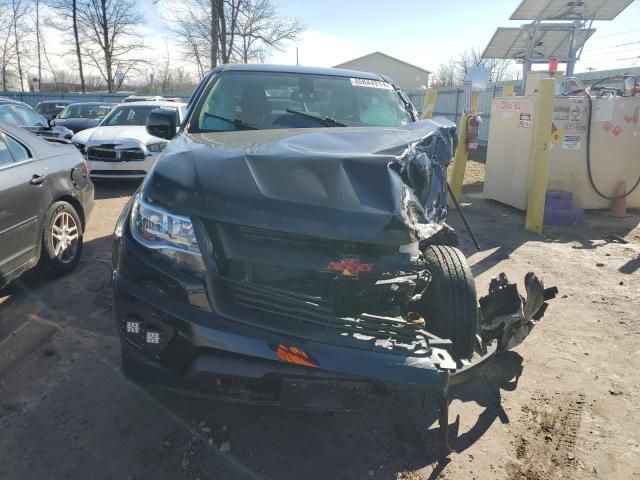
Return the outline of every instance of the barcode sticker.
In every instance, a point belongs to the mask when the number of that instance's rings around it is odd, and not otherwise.
[[[393,89],[392,85],[388,83],[383,81],[367,79],[357,78],[351,78],[350,80],[352,85],[355,86],[375,88],[388,89]]]

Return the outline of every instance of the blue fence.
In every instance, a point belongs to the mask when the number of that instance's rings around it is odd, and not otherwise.
[[[10,98],[21,101],[31,106],[35,106],[38,102],[49,100],[68,100],[76,102],[94,102],[119,103],[125,98],[133,94],[130,93],[107,93],[95,92],[83,94],[79,93],[47,92],[0,92],[0,96]],[[166,95],[172,98],[180,98],[186,102],[190,96],[176,95]]]
[[[77,93],[45,92],[0,92],[0,95],[22,101],[32,106],[44,100],[56,100],[61,99],[82,102],[96,101],[100,102],[119,103],[132,93],[108,93],[94,92],[85,94]],[[464,91],[462,87],[439,87],[433,116],[442,116],[448,118],[458,124],[462,115],[464,104]],[[479,134],[479,141],[482,145],[487,143],[489,133],[491,104],[494,98],[502,95],[502,85],[507,84],[514,85],[517,92],[521,87],[521,81],[508,81],[492,85],[480,94],[479,111],[482,121]],[[576,77],[586,85],[591,85],[597,81],[614,75],[627,74],[640,76],[640,67],[602,71],[577,74]],[[417,110],[421,112],[425,94],[424,90],[407,93]],[[177,97],[187,101],[189,97],[185,96],[169,94],[168,97]]]

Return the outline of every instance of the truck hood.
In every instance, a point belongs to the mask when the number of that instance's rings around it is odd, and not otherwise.
[[[75,118],[61,119],[57,118],[55,121],[57,125],[61,125],[75,132],[90,128],[95,127],[100,123],[101,119]]]
[[[74,136],[72,141],[82,143],[88,146],[108,143],[111,144],[138,144],[147,145],[161,141],[162,139],[148,134],[145,126],[100,126],[86,130],[83,130]]]
[[[260,130],[189,134],[182,134],[172,141],[145,179],[142,192],[149,201],[156,202],[177,213],[272,230],[345,241],[403,245],[425,239],[438,232],[446,219],[447,209],[446,168],[451,159],[456,125],[443,118],[413,123],[400,128],[333,128]]]

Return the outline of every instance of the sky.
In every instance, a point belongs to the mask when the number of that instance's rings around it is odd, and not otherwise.
[[[508,20],[520,1],[496,0],[492,2],[461,0],[446,2],[430,0],[404,0],[393,2],[374,0],[321,0],[289,0],[281,3],[283,13],[300,18],[308,28],[298,43],[301,64],[332,66],[374,51],[380,51],[431,71],[469,48],[479,48],[483,50],[498,27],[519,27],[525,22]],[[640,56],[640,1],[636,0],[613,21],[595,22],[596,32],[588,42],[576,72],[582,71],[589,67],[600,69],[620,66],[618,59]],[[275,54],[271,60],[275,63],[295,63],[295,46],[291,46],[286,52]],[[636,62],[635,66],[640,66],[640,58],[623,62],[629,64]],[[635,45],[614,46],[636,41]]]
[[[300,64],[316,66],[332,66],[375,51],[380,51],[431,71],[436,71],[439,65],[471,48],[484,49],[497,27],[518,27],[527,22],[509,20],[510,16],[519,4],[519,0],[470,1],[400,0],[393,2],[377,0],[277,0],[282,15],[298,18],[306,27],[299,40],[286,46],[285,51],[273,53],[269,63],[295,64],[297,46]],[[589,68],[604,69],[634,66],[640,67],[640,0],[636,0],[613,21],[595,22],[596,33],[589,39],[575,72],[585,71]],[[149,57],[163,58],[169,50],[171,58],[189,68],[188,62],[181,59],[163,19],[171,18],[171,2],[161,2],[159,6],[153,4],[153,0],[139,0],[138,4],[142,10],[146,19],[145,42],[149,47]]]

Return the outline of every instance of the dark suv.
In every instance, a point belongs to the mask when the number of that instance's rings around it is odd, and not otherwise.
[[[116,228],[113,255],[114,316],[122,341],[123,371],[136,380],[260,403],[276,403],[295,408],[356,409],[370,393],[392,391],[404,385],[437,390],[444,399],[449,382],[466,377],[499,351],[526,337],[543,302],[541,287],[535,276],[529,277],[530,292],[536,292],[527,318],[517,315],[523,300],[505,279],[497,280],[479,319],[474,281],[464,255],[454,247],[455,237],[445,222],[447,213],[446,171],[453,152],[455,125],[446,119],[419,121],[412,103],[388,78],[376,74],[345,70],[265,65],[219,66],[207,76],[192,95],[186,118],[176,136],[175,113],[156,109],[146,120],[150,135],[172,139],[120,217]]]

